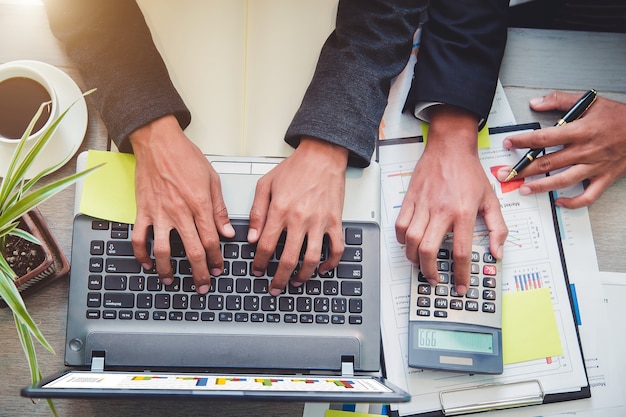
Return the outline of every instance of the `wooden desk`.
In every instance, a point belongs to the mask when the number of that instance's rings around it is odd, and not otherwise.
[[[552,125],[556,114],[530,114],[526,100],[555,88],[580,91],[593,87],[599,90],[600,94],[626,102],[626,35],[542,31],[538,30],[511,30],[507,50],[500,76],[518,122],[540,121],[543,126]],[[112,400],[55,400],[56,406],[62,416],[82,416],[207,415],[236,416],[243,415],[294,416],[302,415],[303,403],[269,403],[234,401],[179,402],[169,401],[140,402]],[[0,48],[0,62],[22,59],[40,60],[62,68],[82,84],[75,70],[50,32],[43,5],[4,0],[0,0],[0,38],[5,40]],[[12,318],[8,310],[0,310],[0,333],[3,337],[0,353],[0,416],[36,415],[45,416],[50,415],[45,401],[32,405],[30,401],[19,396],[19,390],[30,382],[29,371],[16,335]],[[615,184],[590,210],[600,266],[602,270],[626,272],[626,258],[619,243],[626,230],[626,213],[620,204],[626,196],[626,178]],[[39,348],[39,359],[43,375],[49,375],[63,369],[68,280],[62,278],[41,292],[25,299],[29,310],[56,351],[55,356]],[[41,210],[65,253],[70,257],[73,200],[73,189],[68,189],[42,205]],[[90,107],[90,119],[87,134],[81,149],[106,149],[106,130],[96,112]],[[75,158],[50,178],[57,178],[75,171]]]

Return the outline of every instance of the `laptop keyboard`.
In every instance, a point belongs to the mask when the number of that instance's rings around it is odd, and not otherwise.
[[[315,273],[303,286],[295,287],[290,284],[277,298],[269,294],[269,284],[276,270],[284,244],[284,234],[280,240],[264,276],[256,277],[250,272],[256,246],[247,242],[248,221],[237,219],[231,221],[237,233],[233,239],[222,238],[221,247],[225,266],[222,275],[211,278],[210,291],[204,295],[196,293],[189,262],[186,258],[183,244],[175,231],[171,236],[171,259],[175,280],[169,285],[162,284],[154,270],[144,270],[134,257],[131,243],[132,225],[110,222],[91,218],[90,222],[88,274],[85,305],[86,318],[92,320],[116,320],[194,322],[210,322],[307,323],[321,325],[363,325],[364,313],[363,293],[366,288],[364,275],[376,273],[376,284],[379,270],[365,271],[364,256],[378,256],[378,242],[369,248],[364,238],[364,230],[377,226],[367,223],[343,223],[345,248],[341,261],[337,267],[325,274]],[[320,260],[325,260],[328,255],[328,243],[325,239]],[[378,288],[371,287],[366,290],[377,292]],[[152,256],[152,240],[148,246]],[[72,256],[82,256],[76,252]]]

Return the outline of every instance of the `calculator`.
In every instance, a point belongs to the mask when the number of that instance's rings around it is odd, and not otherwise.
[[[501,374],[503,370],[502,339],[502,297],[501,264],[485,247],[474,245],[472,249],[470,282],[466,295],[460,295],[454,288],[454,267],[451,241],[444,241],[438,253],[437,260],[439,275],[439,283],[432,287],[417,267],[412,267],[408,343],[408,363],[410,367],[472,373]]]

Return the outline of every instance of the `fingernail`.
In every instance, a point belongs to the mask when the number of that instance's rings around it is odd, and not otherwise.
[[[432,286],[436,286],[438,284],[438,280],[434,279],[428,279],[429,284]]]
[[[510,150],[512,148],[512,144],[511,140],[507,138],[503,140],[503,147],[508,150]]]
[[[258,237],[258,231],[255,229],[250,229],[249,228],[247,237],[249,242],[255,241]]]
[[[233,227],[229,222],[228,224],[224,225],[224,233],[230,236],[235,234],[235,231]]]
[[[456,287],[456,291],[461,295],[465,295],[467,291],[467,286],[465,285],[457,285]]]
[[[252,272],[255,277],[260,277],[264,275],[264,271],[256,269],[253,269]]]
[[[213,268],[210,270],[210,274],[213,276],[220,276],[222,274],[223,270],[219,268]]]
[[[153,266],[149,263],[142,263],[142,268],[145,270],[150,270],[152,267]]]
[[[281,294],[282,290],[277,288],[273,288],[271,289],[270,290],[270,294],[275,297]]]
[[[165,285],[169,285],[172,284],[173,280],[173,278],[161,278],[161,282]]]
[[[522,195],[530,195],[532,192],[530,187],[524,185],[519,188],[519,193]]]
[[[299,281],[293,281],[292,280],[291,285],[295,287],[299,287],[303,285],[303,282]]]
[[[208,293],[209,289],[210,289],[209,285],[202,285],[197,288],[197,292],[200,294],[204,294]]]
[[[544,96],[540,96],[542,97],[537,97],[530,99],[530,104],[532,105],[536,105],[541,104],[544,100]]]

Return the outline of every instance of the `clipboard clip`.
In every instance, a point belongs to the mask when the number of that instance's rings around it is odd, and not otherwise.
[[[493,383],[466,388],[445,391],[441,391],[439,396],[440,398],[441,409],[444,415],[448,416],[524,406],[542,404],[544,399],[544,390],[539,380],[530,380],[503,384]]]

